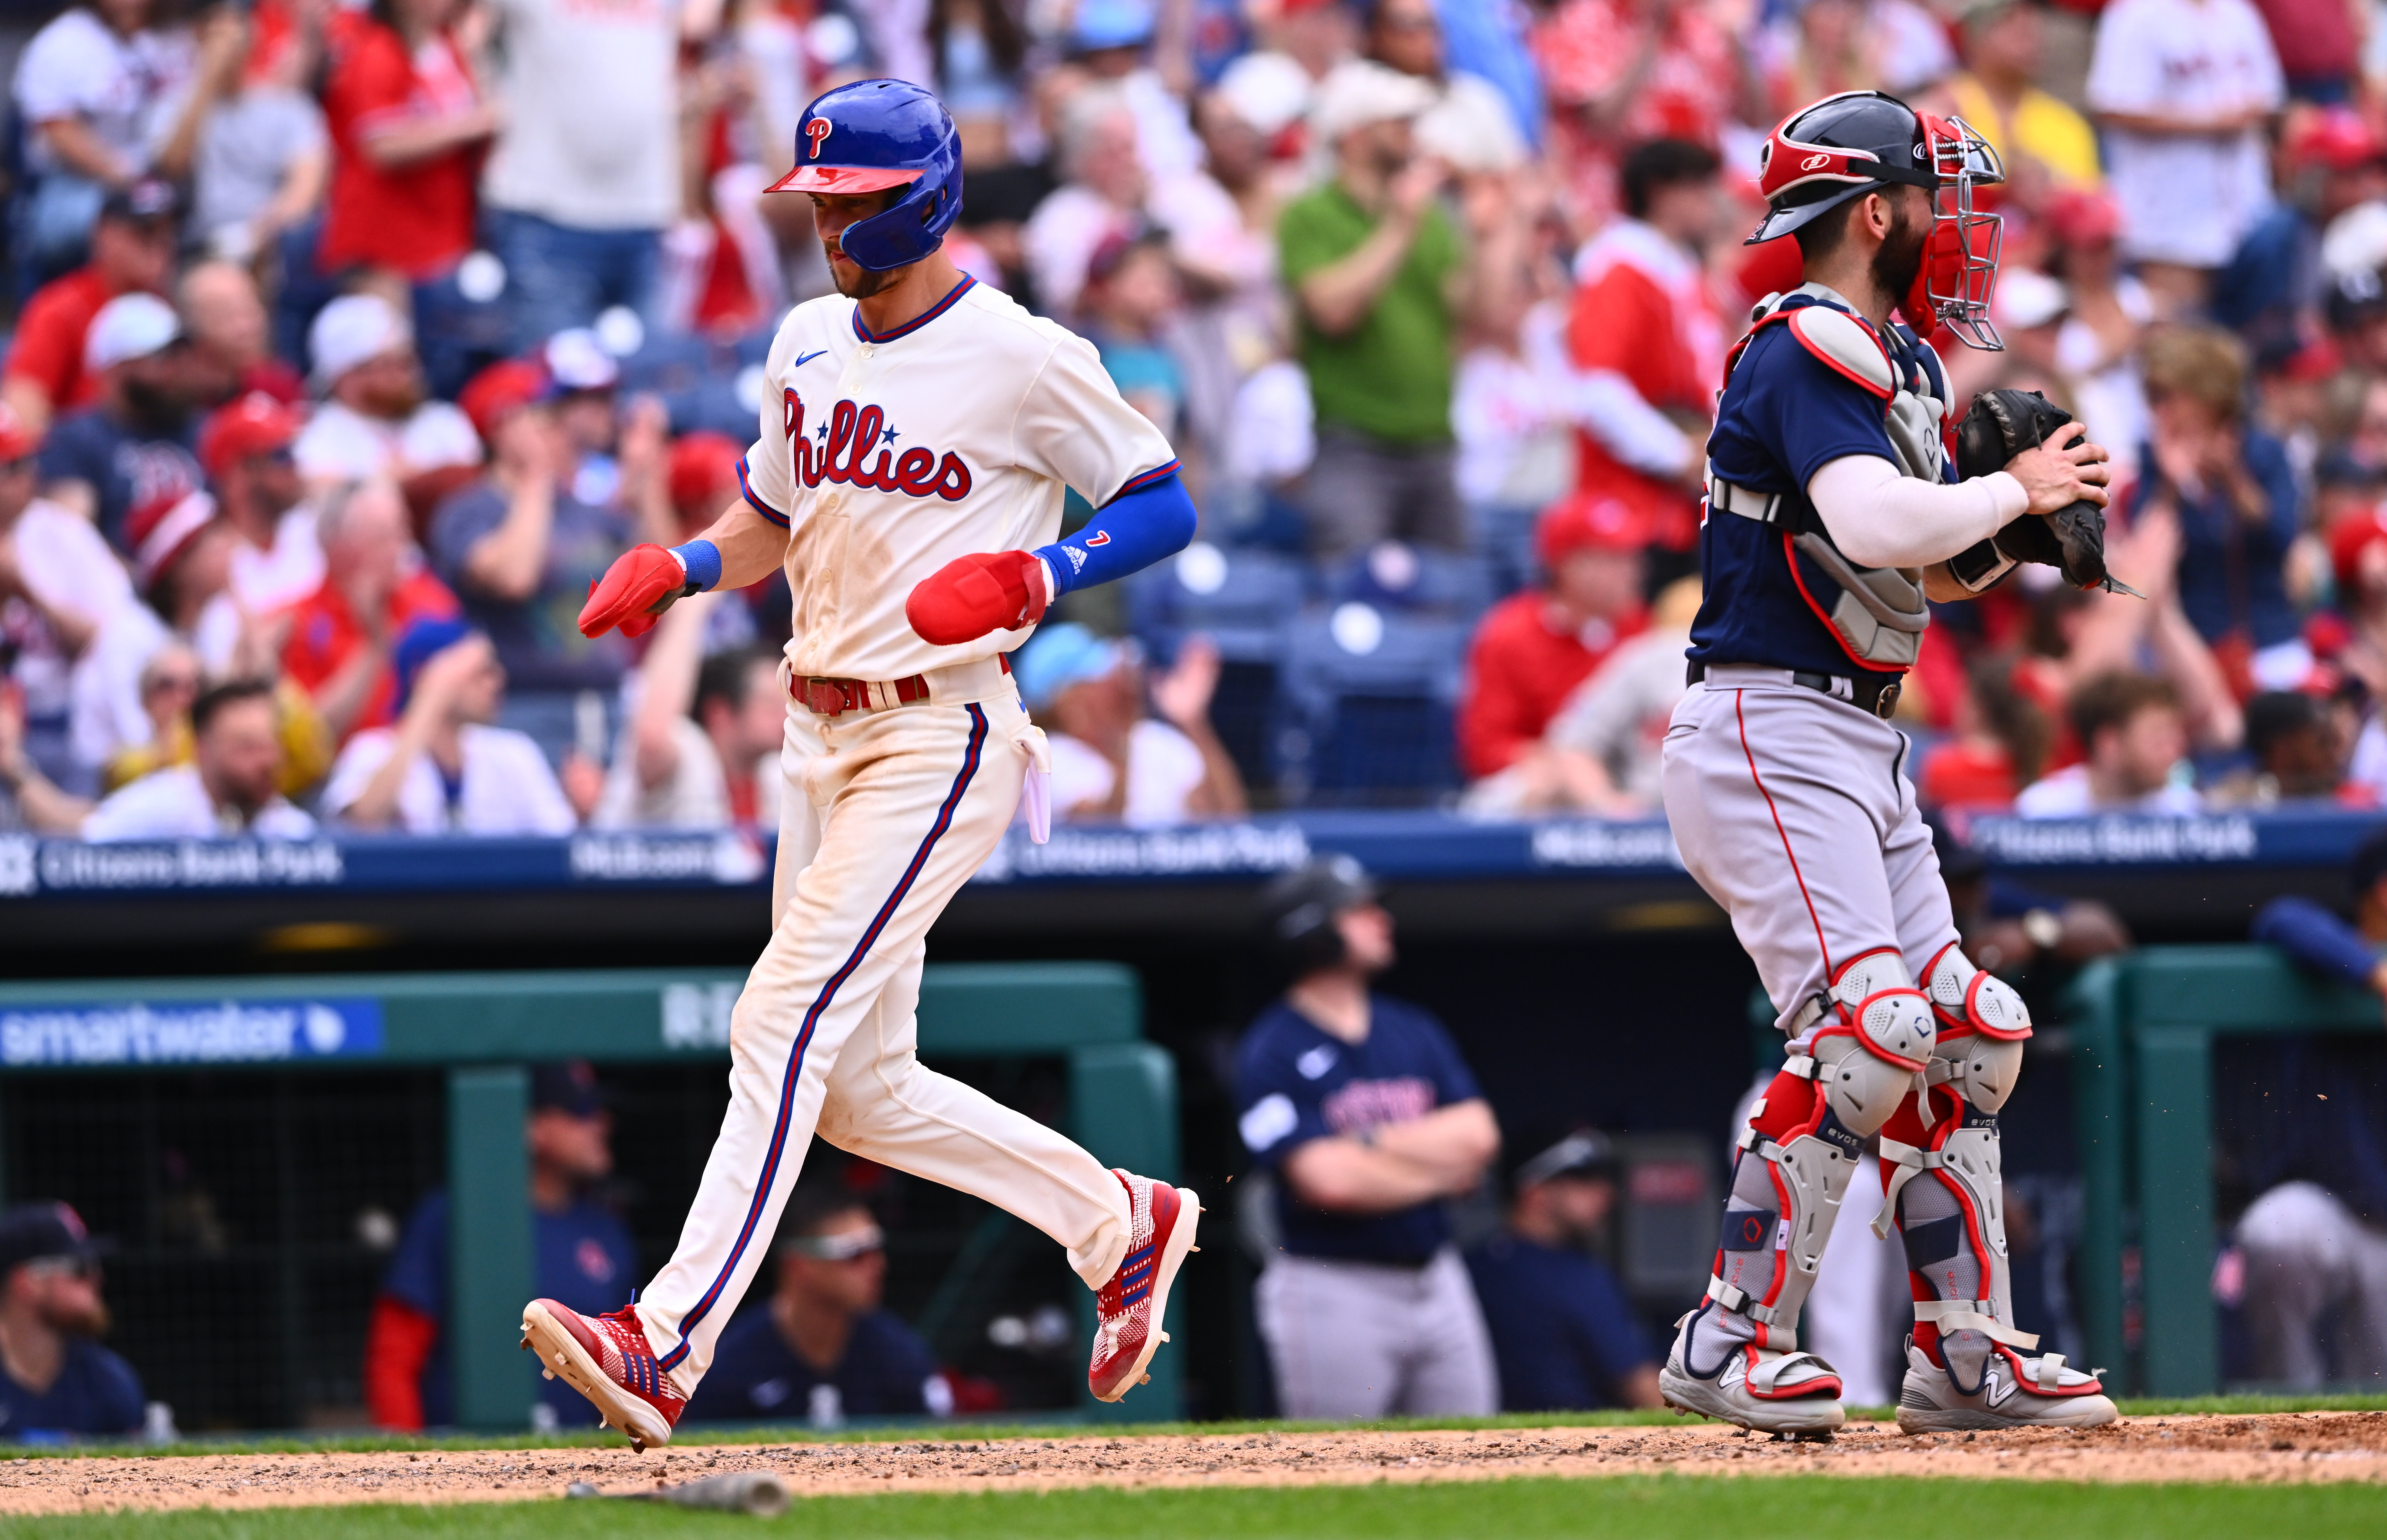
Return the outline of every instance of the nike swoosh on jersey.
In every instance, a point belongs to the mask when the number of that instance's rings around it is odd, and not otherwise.
[[[799,368],[815,359],[825,355],[827,349],[822,349],[800,355],[793,362],[791,366]]]

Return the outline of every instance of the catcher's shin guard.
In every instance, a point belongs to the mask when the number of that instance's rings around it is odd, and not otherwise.
[[[2030,1024],[2027,1010],[2008,985],[1977,970],[1951,943],[1926,970],[1926,989],[1941,1025],[1926,1078],[1931,1087],[1926,1110],[1904,1105],[1881,1132],[1886,1200],[1873,1228],[1885,1237],[1894,1214],[1908,1259],[1916,1317],[1900,1418],[1910,1432],[2024,1425],[2088,1425],[2114,1416],[2094,1377],[2065,1367],[2061,1354],[2026,1356],[2039,1341],[2014,1325],[2010,1261],[2003,1226],[2000,1135],[1996,1117],[2014,1089]]]
[[[1839,1395],[1839,1380],[1825,1361],[1798,1348],[1797,1324],[1863,1142],[1918,1084],[1936,1038],[1934,1017],[1895,952],[1884,950],[1853,959],[1836,973],[1830,996],[1811,1005],[1784,1070],[1767,1089],[1741,1136],[1715,1269],[1703,1304],[1685,1319],[1661,1383],[1672,1404],[1760,1428],[1800,1429],[1838,1425],[1838,1415],[1819,1423],[1814,1407],[1782,1405]]]

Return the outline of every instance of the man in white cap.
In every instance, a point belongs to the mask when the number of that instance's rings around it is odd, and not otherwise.
[[[354,294],[336,298],[320,311],[309,328],[310,383],[325,398],[297,440],[292,451],[303,476],[314,486],[380,477],[404,482],[429,472],[479,464],[480,439],[467,416],[451,403],[428,399],[410,323],[389,301],[375,294]]]
[[[155,295],[133,292],[109,300],[95,317],[85,341],[84,368],[102,383],[95,404],[59,418],[42,445],[40,463],[44,496],[95,522],[119,550],[126,550],[124,524],[133,508],[204,486],[204,476],[193,451],[195,433],[183,375],[181,323],[171,306]]]
[[[1467,544],[1464,514],[1453,483],[1450,410],[1457,326],[1479,286],[1457,229],[1438,200],[1449,168],[1416,151],[1412,123],[1439,99],[1427,82],[1367,60],[1340,67],[1321,86],[1310,117],[1313,140],[1332,150],[1334,179],[1289,205],[1278,223],[1282,272],[1297,301],[1299,354],[1315,404],[1319,441],[1307,497],[1313,552],[1335,562],[1388,536],[1456,549]]]

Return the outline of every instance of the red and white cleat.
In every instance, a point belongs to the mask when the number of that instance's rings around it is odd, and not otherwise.
[[[604,1423],[623,1431],[637,1450],[666,1444],[687,1402],[659,1366],[634,1307],[593,1317],[583,1316],[549,1298],[532,1301],[524,1309],[522,1323],[524,1348],[536,1352],[546,1375],[560,1378],[597,1407]]]
[[[1130,1248],[1118,1270],[1098,1294],[1098,1322],[1089,1370],[1090,1392],[1099,1400],[1117,1403],[1133,1386],[1148,1378],[1144,1371],[1158,1346],[1169,1339],[1160,1328],[1170,1286],[1184,1258],[1193,1249],[1201,1207],[1196,1193],[1113,1168],[1130,1198]]]

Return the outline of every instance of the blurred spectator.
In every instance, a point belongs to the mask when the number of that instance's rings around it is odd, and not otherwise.
[[[1173,440],[1186,393],[1185,375],[1169,349],[1161,344],[1161,330],[1181,307],[1181,292],[1165,235],[1154,231],[1132,237],[1111,235],[1091,255],[1080,299],[1081,332],[1098,349],[1104,367],[1123,398]]]
[[[90,405],[100,394],[98,372],[86,369],[87,338],[95,316],[112,298],[135,292],[163,294],[172,274],[176,240],[174,195],[169,183],[145,180],[113,192],[101,204],[91,234],[89,263],[47,284],[32,295],[20,310],[0,385],[0,396],[32,432],[42,433],[59,412]]]
[[[103,790],[111,792],[158,769],[192,763],[196,751],[190,724],[190,710],[206,684],[200,658],[187,642],[170,637],[155,650],[138,675],[139,702],[151,728],[145,742],[120,752],[107,764],[102,780]]]
[[[2302,101],[2327,106],[2347,103],[2361,85],[2361,55],[2364,33],[2375,22],[2368,10],[2347,0],[2254,0],[2275,46],[2288,95]]]
[[[1010,120],[1020,98],[1020,77],[1029,40],[1005,0],[929,0],[927,31],[929,52],[934,61],[937,94],[954,119],[966,167],[997,167],[1011,160]]]
[[[2246,357],[2237,340],[2215,329],[2184,327],[2166,331],[2148,341],[2144,365],[2151,429],[2133,506],[2143,515],[2176,514],[2181,533],[2177,581],[2180,605],[2196,632],[2216,653],[2242,696],[2252,688],[2288,688],[2302,683],[2313,662],[2284,584],[2284,560],[2301,527],[2301,495],[2280,441],[2244,423]]]
[[[1511,171],[1523,163],[1527,149],[1509,106],[1497,87],[1478,75],[1445,67],[1443,27],[1433,0],[1375,0],[1368,12],[1363,44],[1368,59],[1432,85],[1439,98],[1416,120],[1415,133],[1419,151],[1440,159],[1463,174]]]
[[[216,408],[246,393],[260,393],[284,404],[295,404],[305,397],[305,382],[289,363],[272,356],[270,317],[251,270],[227,259],[198,261],[184,271],[178,289],[178,306],[189,340],[189,390],[196,403]]]
[[[135,603],[127,574],[89,521],[36,496],[38,434],[30,431],[0,403],[0,652],[9,660],[6,674],[17,688],[23,751],[44,776],[70,782],[69,790],[89,790],[90,760],[77,761],[69,748],[78,673],[111,616]]]
[[[202,36],[202,55],[178,133],[161,155],[161,170],[193,184],[192,234],[196,244],[236,264],[274,250],[282,234],[316,214],[329,178],[330,145],[322,110],[309,91],[319,65],[320,5],[302,4],[304,19],[293,19],[284,8],[270,7],[264,15],[228,6],[215,12]]]
[[[474,247],[476,214],[475,189],[486,148],[504,120],[476,81],[472,57],[477,39],[464,35],[466,28],[485,35],[486,18],[465,0],[373,0],[337,50],[323,85],[323,105],[332,147],[332,170],[316,262],[326,274],[359,268],[384,270],[418,284],[446,274]],[[318,379],[334,378],[317,347],[313,362]]]
[[[674,605],[660,621],[635,678],[635,696],[624,743],[616,752],[590,824],[600,828],[718,828],[733,825],[777,829],[782,784],[778,757],[786,728],[787,698],[778,682],[779,654],[755,646],[705,655],[701,650],[714,609],[726,601],[716,595],[698,595]]]
[[[101,1294],[100,1253],[75,1210],[62,1201],[20,1204],[0,1215],[0,1440],[28,1444],[138,1434],[144,1425],[145,1407],[141,1380],[127,1361],[99,1343],[110,1326],[110,1312]]]
[[[1625,217],[1613,221],[1574,259],[1577,281],[1567,335],[1572,362],[1582,376],[1574,394],[1577,437],[1576,504],[1613,499],[1631,507],[1647,528],[1665,580],[1696,566],[1699,501],[1705,473],[1704,446],[1713,402],[1722,385],[1725,329],[1708,291],[1703,255],[1730,215],[1719,187],[1720,160],[1712,151],[1684,140],[1659,140],[1636,147],[1624,159],[1622,175]]]
[[[1080,624],[1045,625],[1020,652],[1014,666],[1023,701],[1048,729],[1053,813],[1057,821],[1120,821],[1130,827],[1163,827],[1201,819],[1241,817],[1248,809],[1241,776],[1207,718],[1220,667],[1217,647],[1202,637],[1188,637],[1180,647],[1176,664],[1150,685],[1150,699],[1163,721],[1144,715],[1145,675],[1132,643],[1099,638]]]
[[[1059,318],[1074,318],[1090,259],[1106,238],[1132,233],[1140,225],[1151,181],[1137,152],[1137,120],[1130,106],[1115,87],[1091,86],[1069,98],[1062,113],[1056,157],[1065,182],[1036,207],[1021,232],[1023,253],[1039,304]]]
[[[1659,1407],[1658,1362],[1621,1281],[1595,1253],[1604,1244],[1616,1206],[1618,1164],[1611,1142],[1596,1130],[1582,1130],[1546,1144],[1536,1140],[1510,1157],[1509,1204],[1502,1230],[1466,1256],[1497,1358],[1503,1412]]]
[[[612,1117],[594,1072],[585,1060],[538,1066],[532,1072],[525,1137],[529,1156],[536,1293],[592,1315],[625,1305],[636,1282],[636,1254],[627,1231],[601,1193],[613,1171]],[[450,1285],[450,1199],[446,1190],[434,1190],[410,1214],[372,1308],[363,1365],[366,1402],[377,1427],[410,1432],[448,1425],[454,1415],[451,1351],[445,1335]],[[562,1380],[542,1380],[534,1419],[550,1427],[583,1421],[587,1403]]]
[[[628,644],[615,634],[593,639],[581,636],[575,620],[592,585],[639,534],[631,520],[613,508],[584,502],[575,493],[580,450],[540,389],[510,375],[494,382],[502,388],[467,387],[478,426],[491,447],[486,475],[446,499],[433,517],[428,544],[433,565],[461,598],[474,626],[487,633],[517,689],[544,692],[593,688],[610,691],[618,682],[629,659]],[[516,366],[499,363],[484,377]]]
[[[455,597],[416,560],[407,530],[406,505],[395,486],[383,480],[344,484],[325,495],[316,519],[325,573],[318,588],[293,610],[282,663],[289,676],[309,691],[335,739],[344,740],[356,730],[385,726],[393,721],[396,684],[390,659],[398,639],[419,620],[450,618],[460,610]]]
[[[2300,692],[2268,691],[2253,696],[2244,706],[2244,739],[2253,765],[2213,788],[2208,799],[2213,804],[2271,807],[2283,801],[2344,800],[2350,795],[2367,805],[2376,793],[2345,784],[2350,744],[2332,704],[2320,697]]]
[[[1365,61],[1339,69],[1320,91],[1310,131],[1334,155],[1335,180],[1288,204],[1278,223],[1281,262],[1299,312],[1299,349],[1318,419],[1318,448],[1306,488],[1310,546],[1317,558],[1331,564],[1387,537],[1459,550],[1467,545],[1466,520],[1453,483],[1450,410],[1459,313],[1473,302],[1474,280],[1465,262],[1458,232],[1437,197],[1447,168],[1415,152],[1412,121],[1436,101],[1433,88],[1412,77]]]
[[[1577,228],[1588,234],[1617,207],[1617,152],[1622,145],[1673,137],[1716,147],[1734,117],[1749,122],[1774,121],[1728,19],[1692,0],[1560,0],[1535,32],[1534,44],[1551,99],[1552,156],[1567,183]]]
[[[293,447],[300,473],[314,486],[379,477],[403,483],[434,471],[480,464],[483,448],[469,418],[453,404],[429,398],[410,324],[388,300],[367,292],[335,298],[317,315],[308,333],[313,383],[324,398]]]
[[[19,259],[37,281],[79,262],[105,196],[133,185],[148,170],[161,133],[163,107],[187,70],[188,56],[176,39],[151,29],[154,0],[98,0],[69,8],[36,32],[19,58],[14,87],[15,104],[24,128],[23,160],[32,179],[18,219]]]
[[[361,830],[486,836],[560,836],[573,832],[579,821],[537,744],[523,733],[494,726],[503,702],[507,675],[487,638],[452,619],[416,621],[400,637],[392,656],[398,717],[394,726],[364,728],[347,740],[321,799],[325,816]]]
[[[1157,182],[1186,174],[1197,168],[1201,150],[1189,127],[1181,94],[1186,82],[1172,59],[1166,73],[1180,75],[1174,87],[1168,80],[1155,48],[1156,23],[1154,0],[1075,0],[1066,45],[1073,67],[1098,86],[1116,91],[1135,120],[1137,153],[1148,174]]]
[[[131,783],[101,802],[82,826],[82,838],[95,841],[249,837],[300,840],[316,833],[314,820],[284,800],[277,788],[284,753],[272,686],[258,680],[234,680],[207,688],[193,704],[191,717],[196,746],[194,764],[161,769]]]
[[[2362,114],[2349,107],[2299,112],[2285,122],[2278,157],[2279,199],[2251,230],[2214,288],[2211,319],[2240,333],[2261,358],[2289,353],[2305,340],[2330,275],[2372,276],[2387,255],[2387,204],[2379,200],[2387,189],[2387,144]]]
[[[192,450],[195,437],[186,387],[185,348],[179,320],[167,302],[148,293],[132,293],[111,299],[96,315],[85,340],[84,368],[100,383],[95,404],[68,413],[55,422],[40,450],[44,496],[92,520],[120,550],[129,549],[124,524],[133,509],[198,488],[205,479]]]
[[[887,1264],[885,1234],[862,1199],[837,1189],[799,1189],[781,1221],[775,1289],[757,1307],[745,1308],[722,1331],[714,1364],[684,1413],[686,1421],[804,1420],[818,1428],[836,1427],[848,1417],[949,1416],[954,1398],[928,1344],[882,1304]]]
[[[67,835],[77,833],[94,805],[89,800],[60,789],[28,751],[25,691],[15,680],[0,675],[0,830]]]
[[[298,415],[269,394],[252,391],[216,411],[202,425],[197,443],[198,459],[216,490],[221,514],[238,539],[231,557],[230,588],[241,607],[254,616],[271,615],[301,602],[321,586],[325,571],[314,509],[308,502],[291,448],[301,428]]]
[[[2265,128],[2284,101],[2280,64],[2261,16],[2247,0],[2115,0],[2101,15],[2087,90],[2089,103],[2105,131],[2111,185],[2123,209],[2122,244],[2166,318],[2187,319],[2204,305],[2212,271],[2223,266],[2270,202]]]
[[[1652,608],[1649,629],[1619,644],[1563,701],[1540,739],[1500,771],[1471,786],[1462,803],[1471,812],[1505,814],[1554,811],[1579,811],[1619,817],[1646,816],[1660,807],[1661,749],[1674,708],[1686,688],[1684,657],[1701,595],[1698,578],[1682,578],[1662,590]]]
[[[1443,1200],[1474,1192],[1499,1147],[1499,1131],[1470,1070],[1443,1026],[1421,1008],[1372,992],[1369,982],[1394,963],[1393,924],[1365,871],[1347,856],[1322,857],[1272,883],[1262,903],[1273,941],[1294,975],[1290,989],[1251,1024],[1237,1051],[1235,1092],[1239,1132],[1257,1167],[1274,1180],[1276,1237],[1255,1291],[1256,1317],[1276,1376],[1278,1414],[1294,1419],[1490,1414],[1498,1397],[1492,1344],[1464,1264],[1454,1247]]]
[[[2044,221],[2055,242],[2047,271],[2064,284],[2065,312],[2054,363],[2074,384],[2077,412],[2097,443],[2118,448],[2141,442],[2146,431],[2146,409],[2138,372],[2138,345],[2143,330],[2155,317],[2153,299],[2137,278],[2124,271],[2119,255],[2120,207],[2109,194],[2074,188],[2058,192],[2048,203]]]
[[[2074,689],[2065,710],[2085,759],[2027,786],[2016,798],[2015,812],[2024,817],[2063,817],[2113,810],[2179,814],[2198,812],[2203,802],[2193,787],[2174,778],[2184,767],[2187,740],[2178,691],[2169,681],[2134,673],[2114,672],[2090,677]]]
[[[621,367],[591,330],[575,328],[551,336],[538,354],[547,378],[542,395],[552,399],[555,418],[565,446],[571,496],[580,502],[618,511],[636,520],[640,533],[654,541],[678,543],[677,523],[670,504],[668,411],[653,396],[638,396],[625,406],[618,398]]]
[[[559,331],[587,324],[608,307],[625,306],[653,324],[664,230],[681,214],[678,66],[682,41],[700,42],[721,15],[719,2],[589,6],[551,0],[493,0],[503,66],[495,84],[505,124],[490,154],[484,183],[492,248],[505,265],[516,347],[526,350]],[[775,144],[773,158],[791,151]]]
[[[1638,634],[1648,623],[1641,600],[1649,526],[1647,518],[1619,500],[1572,499],[1553,507],[1537,526],[1536,549],[1547,583],[1505,599],[1485,614],[1469,649],[1467,690],[1456,723],[1461,766],[1471,779],[1492,776],[1539,751],[1539,742],[1562,702],[1623,641]],[[1558,773],[1551,767],[1525,777],[1536,786]]]
[[[2036,702],[2014,684],[2012,659],[2000,654],[1977,657],[1967,664],[1964,688],[1955,693],[1951,734],[1926,751],[1916,786],[1920,802],[1926,807],[2002,807],[2013,802],[2020,788],[2039,779],[2051,751],[2049,723]]]
[[[2102,180],[2095,130],[2075,108],[2040,88],[2045,34],[2040,0],[1979,0],[1964,8],[1961,31],[1964,70],[1949,80],[1945,88],[1953,110],[1997,149],[2017,191],[2035,201],[2058,187],[2095,188]]]

